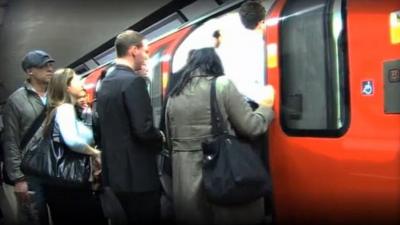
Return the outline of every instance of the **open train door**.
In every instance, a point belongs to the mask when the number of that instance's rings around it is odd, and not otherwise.
[[[147,77],[151,80],[150,85],[150,89],[149,91],[153,108],[154,124],[158,127],[161,119],[162,109],[164,103],[165,97],[165,92],[167,85],[170,73],[170,63],[171,55],[175,50],[177,46],[188,33],[192,29],[190,25],[184,28],[166,35],[160,38],[153,42],[149,46],[149,53],[150,57],[149,62],[149,71]]]
[[[277,93],[275,105],[276,118],[271,127],[269,141],[270,161],[273,180],[276,224],[400,224],[400,71],[400,0],[373,1],[369,0],[278,0],[268,15],[266,36],[267,43],[268,80],[276,89]]]

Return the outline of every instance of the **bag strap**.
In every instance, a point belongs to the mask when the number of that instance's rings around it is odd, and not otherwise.
[[[219,107],[217,98],[216,93],[216,84],[217,78],[213,78],[211,85],[210,98],[211,118],[212,130],[213,137],[224,134],[228,134],[228,131]]]
[[[39,128],[43,122],[46,117],[46,108],[44,108],[37,118],[36,118],[32,124],[26,132],[23,137],[20,143],[20,149],[26,148],[25,147]]]

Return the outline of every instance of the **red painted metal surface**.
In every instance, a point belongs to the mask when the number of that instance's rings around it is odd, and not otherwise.
[[[270,81],[277,90],[277,101],[275,107],[277,117],[273,123],[270,134],[270,156],[274,188],[274,192],[277,220],[278,224],[400,224],[400,114],[384,115],[383,96],[383,62],[387,60],[400,59],[400,45],[394,45],[390,44],[389,14],[394,11],[400,10],[400,1],[396,0],[381,1],[365,0],[347,1],[347,18],[350,97],[350,123],[348,131],[341,138],[289,137],[282,130],[279,123],[279,68],[269,69]],[[362,80],[373,80],[375,85],[375,93],[371,96],[361,96],[361,84]],[[269,43],[278,41],[278,25],[270,27],[267,34]],[[279,1],[270,17],[278,15],[281,11],[282,1]]]
[[[165,97],[165,93],[170,73],[171,73],[171,64],[172,58],[171,58],[173,54],[179,45],[192,29],[192,27],[188,26],[176,32],[171,34],[160,40],[155,43],[154,44],[154,48],[157,49],[164,47],[165,48],[162,54],[163,54],[163,60],[161,66],[162,73],[163,93],[163,97]]]
[[[86,91],[87,91],[89,104],[92,105],[92,104],[94,100],[94,96],[95,92],[96,84],[100,77],[103,70],[106,67],[102,66],[98,68],[97,68],[90,73],[84,80],[84,87]]]

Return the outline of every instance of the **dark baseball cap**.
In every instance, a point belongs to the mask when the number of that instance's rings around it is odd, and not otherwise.
[[[28,52],[23,58],[22,63],[22,67],[24,71],[31,68],[40,68],[44,66],[48,63],[51,62],[55,62],[55,60],[47,53],[41,50],[35,50]]]

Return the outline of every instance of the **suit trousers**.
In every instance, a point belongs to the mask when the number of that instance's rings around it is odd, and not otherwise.
[[[117,192],[116,195],[125,211],[129,225],[138,224],[160,224],[161,210],[160,202],[161,194],[159,190],[155,191],[138,193],[134,192],[125,193]]]

